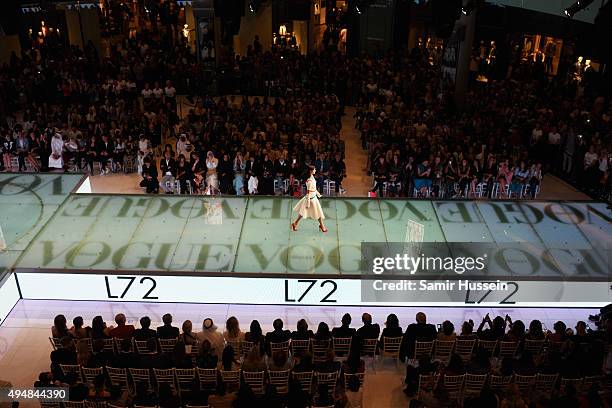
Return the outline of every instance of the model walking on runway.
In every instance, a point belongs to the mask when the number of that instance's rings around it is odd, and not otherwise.
[[[316,181],[314,177],[316,170],[314,166],[309,166],[309,177],[306,181],[307,192],[305,196],[297,203],[293,210],[297,212],[298,214],[296,221],[291,224],[292,231],[297,231],[298,222],[303,218],[311,218],[319,221],[319,231],[326,232],[329,230],[323,225],[323,220],[325,217],[323,213],[322,208],[318,199],[321,195],[317,190],[316,185]]]

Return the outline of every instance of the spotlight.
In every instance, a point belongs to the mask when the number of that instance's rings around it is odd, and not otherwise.
[[[250,0],[249,3],[249,8],[250,12],[255,14],[258,10],[260,5],[260,0]]]
[[[354,3],[354,9],[357,14],[360,15],[371,5],[371,0],[355,0]]]
[[[594,0],[579,0],[574,3],[564,10],[565,15],[569,18],[573,18],[575,14],[589,6],[593,1]]]
[[[478,0],[467,0],[467,2],[461,7],[461,11],[463,15],[467,16],[480,6],[481,1],[480,3]]]

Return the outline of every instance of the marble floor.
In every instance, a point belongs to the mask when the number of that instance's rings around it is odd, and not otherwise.
[[[65,314],[69,321],[76,316],[82,316],[88,324],[95,315],[101,315],[108,324],[112,323],[115,313],[125,313],[130,323],[137,325],[140,317],[147,315],[152,319],[154,327],[160,324],[162,315],[169,312],[173,315],[175,325],[180,326],[184,320],[192,320],[195,330],[205,318],[211,317],[221,331],[228,316],[236,316],[241,323],[242,330],[247,332],[251,319],[259,319],[264,332],[271,330],[273,319],[282,318],[286,328],[294,330],[298,320],[305,317],[311,329],[315,329],[322,320],[332,327],[339,325],[343,313],[351,313],[354,327],[360,327],[360,315],[366,311],[372,315],[375,322],[383,325],[389,312],[398,315],[402,328],[413,322],[417,311],[425,311],[430,323],[440,323],[448,318],[457,328],[464,320],[471,319],[478,324],[487,312],[493,315],[510,314],[515,320],[520,319],[528,323],[533,319],[540,319],[548,329],[559,319],[573,328],[578,320],[587,320],[588,315],[597,312],[591,309],[543,309],[529,308],[517,309],[469,308],[448,308],[336,307],[297,307],[218,304],[213,305],[166,303],[162,304],[144,303],[120,303],[108,302],[20,300],[0,327],[0,379],[10,381],[16,387],[28,387],[32,385],[39,372],[48,370],[51,346],[48,340],[53,319],[56,314]],[[402,392],[403,368],[397,368],[391,361],[381,364],[377,363],[374,371],[368,366],[364,391],[364,406],[377,408],[407,406],[408,401]]]

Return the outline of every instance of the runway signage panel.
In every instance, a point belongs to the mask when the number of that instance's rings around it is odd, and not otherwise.
[[[387,292],[382,299],[362,297],[362,279],[331,279],[239,278],[225,277],[79,274],[52,273],[18,273],[18,280],[24,299],[68,300],[89,300],[123,302],[135,301],[140,302],[232,303],[243,304],[300,305],[342,306],[347,305],[378,305],[401,306],[433,305],[438,306],[485,306],[508,307],[528,306],[567,307],[599,307],[610,302],[607,283],[595,282],[512,281],[503,289],[491,291],[487,286],[470,286],[478,284],[491,284],[486,281],[469,280],[469,285],[463,280],[451,283],[466,286],[450,288],[447,282],[437,280],[369,281],[372,285],[397,285],[386,291],[397,291],[398,297],[391,297]],[[412,290],[407,287],[410,281],[415,283]],[[585,293],[589,294],[591,300],[586,302]]]

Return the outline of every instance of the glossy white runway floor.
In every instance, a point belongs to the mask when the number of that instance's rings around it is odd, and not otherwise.
[[[388,313],[396,313],[403,328],[413,322],[417,310],[426,312],[429,322],[435,324],[447,319],[452,321],[458,330],[464,320],[473,319],[477,326],[485,314],[500,315],[510,314],[514,320],[521,319],[528,325],[532,319],[540,319],[548,329],[558,320],[562,320],[571,328],[580,320],[587,321],[588,315],[599,311],[591,309],[526,309],[456,308],[326,307],[287,307],[283,306],[176,304],[92,302],[88,301],[50,301],[20,300],[0,328],[0,379],[10,381],[17,387],[31,387],[39,372],[49,370],[49,355],[51,348],[48,339],[54,316],[61,313],[66,315],[69,322],[76,316],[82,316],[88,326],[94,316],[101,315],[108,324],[113,323],[114,314],[124,313],[130,322],[138,327],[139,318],[146,315],[152,319],[154,326],[160,325],[162,314],[171,313],[174,317],[174,324],[180,327],[184,319],[192,320],[195,332],[204,318],[211,317],[222,331],[226,320],[229,316],[235,316],[239,319],[242,331],[247,331],[252,319],[259,319],[264,332],[271,330],[273,320],[279,317],[285,322],[285,328],[294,330],[298,320],[305,317],[311,329],[315,330],[319,322],[324,321],[331,327],[339,325],[343,313],[352,313],[354,328],[361,325],[360,316],[364,311],[372,314],[374,321],[382,326]],[[364,391],[364,402],[366,407],[389,407],[406,406],[407,400],[402,392],[403,368],[398,369],[388,362],[382,366],[377,365],[376,374],[369,370]]]

